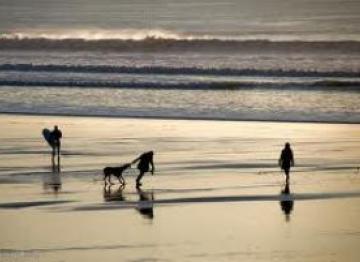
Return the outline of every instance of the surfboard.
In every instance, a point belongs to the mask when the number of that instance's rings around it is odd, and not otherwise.
[[[42,134],[44,138],[49,145],[49,146],[53,147],[54,146],[54,142],[52,137],[51,132],[49,129],[46,128],[42,130]]]

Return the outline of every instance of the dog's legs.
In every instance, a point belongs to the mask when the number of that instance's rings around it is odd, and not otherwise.
[[[120,183],[123,185],[127,184],[126,183],[125,180],[121,174],[118,178]]]
[[[110,185],[114,185],[115,184],[111,182],[111,174],[109,177],[109,181]]]

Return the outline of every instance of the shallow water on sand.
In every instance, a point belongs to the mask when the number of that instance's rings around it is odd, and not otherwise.
[[[97,261],[101,259],[109,261],[359,261],[360,225],[360,174],[358,170],[360,151],[360,125],[319,124],[162,120],[82,118],[1,115],[0,120],[2,128],[0,135],[1,152],[0,167],[0,261],[71,261],[78,260]],[[145,176],[142,191],[134,188],[135,168],[126,172],[125,177],[128,183],[124,189],[118,186],[104,187],[101,176],[103,166],[114,166],[129,162],[142,152],[151,149],[155,151],[156,174]],[[49,150],[41,137],[41,129],[58,123],[64,134],[63,151],[60,174],[51,168]],[[288,195],[284,191],[284,179],[277,167],[277,158],[285,141],[289,141],[294,149],[296,165],[293,171]]]

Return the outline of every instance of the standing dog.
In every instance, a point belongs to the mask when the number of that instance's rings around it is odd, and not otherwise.
[[[122,185],[126,185],[125,180],[122,175],[123,172],[127,169],[131,167],[131,164],[125,164],[119,167],[106,167],[103,169],[104,177],[104,181],[106,185],[106,178],[108,178],[108,182],[111,184],[112,184],[111,179],[111,175],[113,175],[117,177]]]

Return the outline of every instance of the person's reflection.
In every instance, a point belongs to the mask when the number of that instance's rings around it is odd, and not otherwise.
[[[136,210],[145,218],[152,219],[154,218],[153,203],[154,197],[154,193],[152,192],[146,192],[142,190],[140,189],[142,188],[137,188],[137,192],[139,196],[138,206],[137,206]]]
[[[290,187],[289,183],[286,183],[284,188],[281,192],[280,201],[280,205],[283,212],[285,214],[286,222],[289,222],[291,213],[294,207],[294,203],[293,198],[290,192]]]
[[[52,171],[53,173],[56,172],[60,173],[61,169],[61,166],[60,161],[59,159],[57,163],[56,163],[54,158],[52,158],[51,161]]]
[[[123,191],[126,185],[120,184],[116,191],[111,189],[112,185],[104,185],[103,191],[103,195],[105,202],[117,201],[122,202],[120,201],[125,201],[126,199],[123,194]]]
[[[61,190],[62,184],[60,174],[60,164],[56,165],[53,161],[51,168],[51,171],[53,171],[49,173],[44,175],[43,180],[43,184],[44,190],[51,190],[56,194]]]

